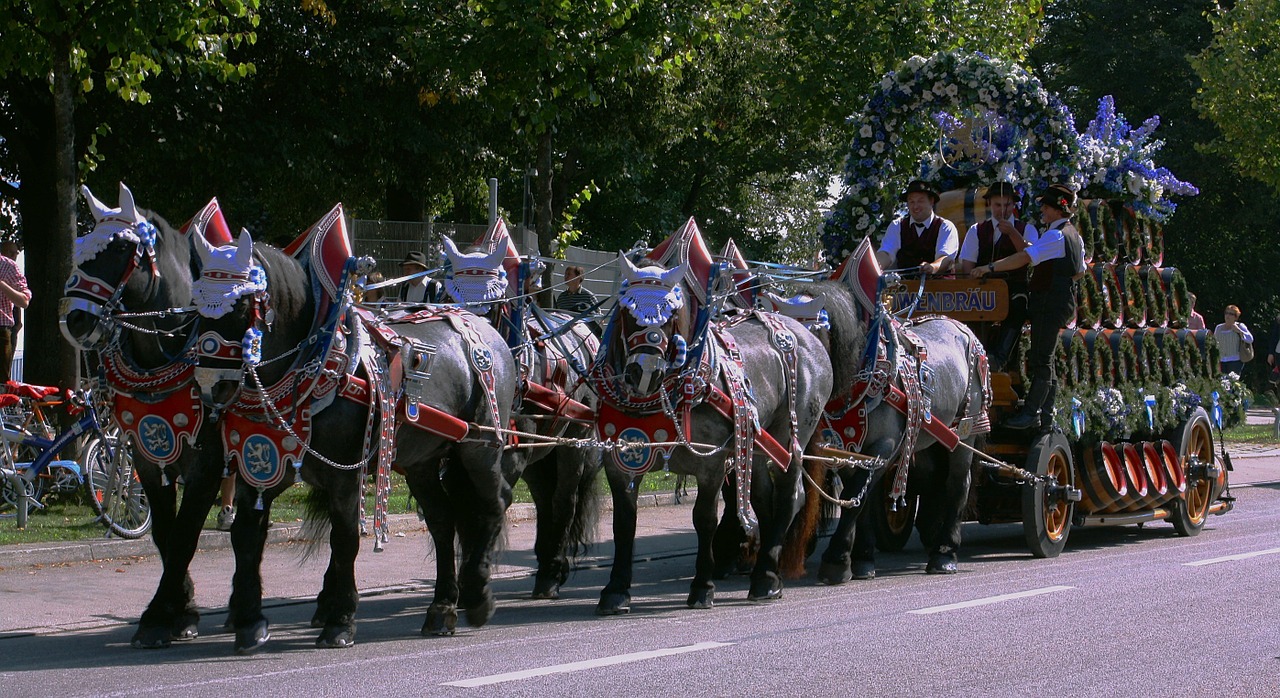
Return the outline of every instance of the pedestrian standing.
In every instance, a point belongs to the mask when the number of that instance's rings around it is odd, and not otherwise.
[[[1237,305],[1228,305],[1224,310],[1224,322],[1215,327],[1214,334],[1220,353],[1220,370],[1223,375],[1234,373],[1238,376],[1243,376],[1244,361],[1241,357],[1242,344],[1247,342],[1251,344],[1254,340],[1253,335],[1245,324],[1239,321],[1241,312]]]
[[[18,252],[17,244],[10,241],[4,244],[4,254],[0,255],[0,377],[5,381],[9,381],[16,345],[17,334],[21,327],[21,311],[27,308],[32,297],[25,277],[14,260]]]

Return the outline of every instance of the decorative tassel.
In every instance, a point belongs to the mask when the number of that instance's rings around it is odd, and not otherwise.
[[[258,490],[258,496],[254,508],[260,511],[264,509],[263,494],[263,488],[259,487]]]

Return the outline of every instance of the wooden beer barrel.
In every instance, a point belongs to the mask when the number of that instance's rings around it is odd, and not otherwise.
[[[1128,493],[1128,489],[1122,455],[1108,442],[1100,442],[1085,451],[1085,460],[1079,471],[1081,488],[1084,498],[1082,505],[1084,509],[1090,512],[1100,512],[1107,511]]]
[[[1124,471],[1126,483],[1126,493],[1111,506],[1109,513],[1137,510],[1142,508],[1148,494],[1146,477],[1143,472],[1144,467],[1142,453],[1133,443],[1125,442],[1116,446],[1116,450],[1120,453],[1124,466]]]
[[[1157,443],[1165,473],[1165,478],[1168,488],[1177,496],[1182,496],[1186,489],[1186,480],[1185,473],[1177,447],[1167,440],[1162,440]]]
[[[1178,492],[1168,486],[1162,452],[1153,442],[1141,442],[1143,473],[1147,480],[1147,495],[1145,508],[1152,508],[1164,505],[1177,496]]]

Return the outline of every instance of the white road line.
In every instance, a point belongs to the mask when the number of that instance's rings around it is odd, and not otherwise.
[[[470,688],[489,685],[560,673],[570,673],[598,667],[603,667],[729,646],[735,643],[711,642],[701,642],[693,645],[619,655],[550,666],[444,683],[439,685]]]
[[[951,604],[907,611],[911,614],[925,615],[991,604],[1009,600],[1031,597],[1075,588],[1071,586],[1053,586],[1038,589],[983,598]]]
[[[1224,562],[1243,560],[1264,555],[1280,553],[1280,548],[1273,548],[1273,549],[1251,552],[1208,559],[1185,563],[1182,564],[1185,566],[1201,566]]]

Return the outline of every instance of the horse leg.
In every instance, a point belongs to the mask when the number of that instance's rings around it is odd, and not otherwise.
[[[216,467],[217,477],[206,471],[212,468],[188,467],[183,496],[161,551],[163,566],[161,578],[154,596],[139,620],[138,628],[131,640],[131,646],[138,649],[167,648],[173,640],[191,640],[198,635],[198,614],[194,605],[194,584],[188,572],[197,547],[200,531],[203,527],[215,497],[220,480],[221,462]],[[142,469],[138,472],[145,482],[153,478],[152,490],[161,492],[160,500],[176,503],[176,484],[161,486],[161,470]],[[217,456],[216,460],[220,462],[220,448],[215,452],[206,444],[204,450]]]
[[[447,466],[443,460],[437,466],[411,466],[403,463],[406,479],[413,497],[420,503],[427,527],[433,541],[437,563],[437,570],[434,595],[421,631],[424,636],[454,635],[457,623],[458,582],[455,557],[456,519],[455,503],[450,500],[440,482],[440,470]]]
[[[707,609],[714,606],[714,582],[712,578],[715,565],[712,544],[717,530],[717,500],[719,491],[716,485],[723,481],[719,474],[719,463],[709,466],[712,472],[710,476],[704,475],[699,478],[698,494],[695,501],[692,518],[698,541],[698,549],[695,568],[695,576],[691,582],[687,605],[690,609]]]
[[[712,575],[714,580],[724,580],[737,570],[747,538],[738,519],[738,511],[735,481],[736,473],[732,473],[724,482],[721,487],[724,504],[723,511],[713,539],[712,548],[714,563]]]
[[[573,492],[569,492],[569,499],[565,502],[560,480],[560,454],[555,452],[526,468],[523,477],[530,490],[536,509],[536,536],[534,548],[537,564],[537,568],[531,599],[557,599],[559,587],[567,578],[568,564],[564,554],[564,542],[569,523],[567,515],[573,508]]]
[[[459,603],[465,610],[468,623],[473,628],[483,627],[492,616],[497,605],[489,586],[493,554],[503,528],[506,504],[511,500],[511,488],[503,477],[499,453],[486,445],[471,449],[472,455],[458,458],[456,467],[466,464],[465,472],[451,472],[446,478],[446,487],[465,508],[459,517],[457,527],[460,538],[462,557],[459,569]]]
[[[971,477],[972,456],[966,451],[959,449],[948,454],[943,450],[935,455],[938,459],[945,459],[946,464],[938,504],[938,520],[933,542],[928,544],[929,556],[926,572],[936,574],[953,574],[957,571],[958,551],[961,542],[962,512],[967,502]],[[943,449],[939,445],[932,449]]]
[[[780,571],[780,559],[787,534],[803,502],[803,488],[800,481],[802,464],[797,457],[786,472],[771,472],[773,466],[766,459],[759,467],[760,475],[753,486],[753,495],[758,492],[762,495],[757,510],[760,514],[760,548],[752,576],[752,582],[747,600],[756,601],[771,600],[781,598],[783,586]]]
[[[851,551],[854,543],[857,520],[865,506],[841,509],[839,521],[829,540],[828,545],[822,556],[817,576],[819,583],[830,585],[840,585],[852,579],[851,570]],[[844,468],[839,472],[842,494],[860,491],[862,482],[870,475],[869,471],[853,468]]]
[[[606,472],[613,504],[613,533],[615,553],[609,581],[602,591],[596,610],[597,615],[614,615],[630,613],[630,588],[633,576],[633,560],[637,521],[637,494],[644,475],[639,475],[633,480],[617,468],[607,468]]]
[[[262,612],[262,586],[261,567],[271,504],[281,487],[260,494],[264,505],[261,509],[256,508],[257,492],[238,479],[237,484],[237,514],[231,528],[230,535],[236,563],[229,611],[235,631],[234,650],[239,655],[251,654],[264,646],[270,638],[269,621]]]
[[[332,471],[327,475],[331,481],[326,495],[330,527],[330,561],[324,577],[323,589],[317,599],[317,610],[311,626],[323,628],[315,643],[318,648],[342,648],[354,646],[355,614],[359,599],[355,578],[355,562],[359,552],[359,501],[361,469],[347,471]]]

